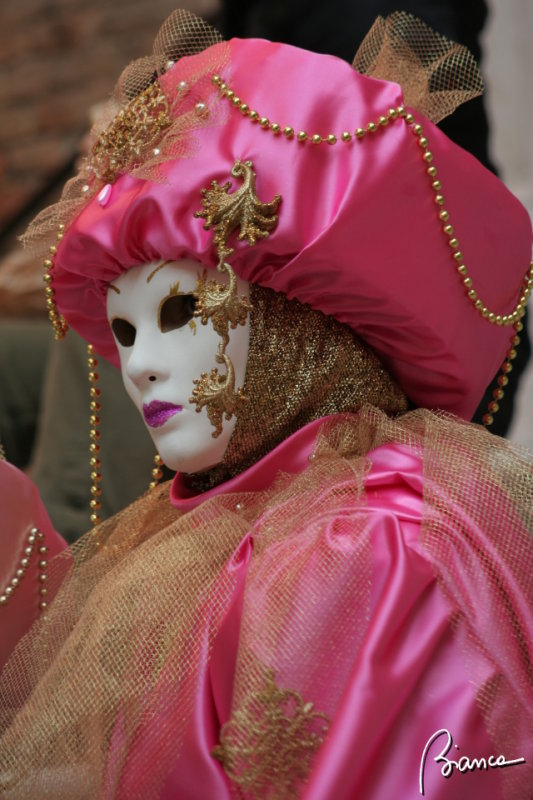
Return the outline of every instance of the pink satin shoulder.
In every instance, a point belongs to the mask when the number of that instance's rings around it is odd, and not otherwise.
[[[446,739],[443,733],[430,748],[423,765],[423,755],[427,742],[440,730],[449,730],[458,749],[450,753],[450,758],[488,756],[495,752],[484,725],[461,653],[450,624],[452,609],[436,581],[435,570],[420,545],[420,524],[423,502],[421,460],[400,445],[388,445],[371,452],[372,469],[365,484],[372,528],[372,591],[369,627],[357,659],[351,666],[350,677],[329,733],[303,797],[307,800],[337,799],[383,800],[420,797],[420,770],[422,764],[424,795],[433,800],[457,800],[480,796],[494,800],[503,796],[497,769],[489,773],[480,770],[464,775],[456,772],[448,779],[443,777],[434,758],[443,750]]]

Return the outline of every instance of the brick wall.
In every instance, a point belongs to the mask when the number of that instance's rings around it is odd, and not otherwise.
[[[52,183],[62,184],[62,175],[74,158],[80,138],[88,126],[87,111],[91,105],[108,97],[120,72],[129,61],[148,53],[160,24],[178,4],[177,0],[6,0],[0,4],[0,242],[5,236],[13,233],[13,227],[22,228],[24,211],[34,203],[38,206],[48,200],[41,195]],[[208,18],[217,8],[217,0],[192,0],[180,4]]]

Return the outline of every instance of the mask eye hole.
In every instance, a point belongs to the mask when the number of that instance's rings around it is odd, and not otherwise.
[[[162,333],[169,332],[182,327],[188,323],[194,316],[196,305],[196,297],[192,294],[181,294],[179,295],[171,295],[164,299],[159,308],[159,327]]]
[[[130,347],[135,343],[136,330],[134,326],[123,318],[116,318],[112,321],[111,326],[112,330],[119,344],[124,347]]]

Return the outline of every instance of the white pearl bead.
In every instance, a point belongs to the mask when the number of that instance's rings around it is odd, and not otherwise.
[[[108,204],[111,197],[112,189],[111,184],[106,184],[99,193],[97,197],[98,202],[103,208]]]

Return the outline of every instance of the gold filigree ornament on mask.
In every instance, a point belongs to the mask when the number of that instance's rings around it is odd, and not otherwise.
[[[195,294],[197,301],[195,314],[205,326],[210,319],[214,329],[221,339],[216,356],[217,363],[225,365],[225,374],[220,374],[216,367],[208,373],[202,373],[200,378],[195,380],[190,402],[196,404],[196,411],[200,412],[205,406],[210,421],[215,429],[212,435],[216,438],[220,435],[224,416],[228,422],[247,400],[241,386],[235,391],[235,374],[233,365],[225,350],[229,342],[229,329],[245,324],[251,307],[247,299],[238,295],[237,279],[231,265],[225,261],[234,251],[227,244],[228,237],[239,227],[238,239],[254,245],[258,239],[266,238],[275,227],[278,219],[277,210],[282,196],[276,195],[271,202],[262,203],[257,196],[255,184],[256,175],[251,161],[236,161],[231,171],[233,177],[242,179],[242,186],[232,193],[230,180],[222,185],[212,180],[211,188],[202,190],[202,201],[203,209],[195,212],[195,216],[205,218],[204,229],[214,229],[214,242],[219,260],[217,270],[227,276],[227,283],[223,284],[213,280],[207,280],[205,272],[199,279]]]
[[[268,669],[265,675],[263,687],[258,691],[249,695],[242,706],[221,729],[220,744],[214,747],[210,753],[221,762],[229,778],[246,792],[252,792],[253,796],[267,796],[263,793],[271,787],[275,775],[277,799],[295,797],[299,786],[308,775],[311,758],[323,742],[329,728],[329,719],[325,714],[315,711],[313,702],[305,702],[298,692],[281,689],[276,683],[273,669]]]

